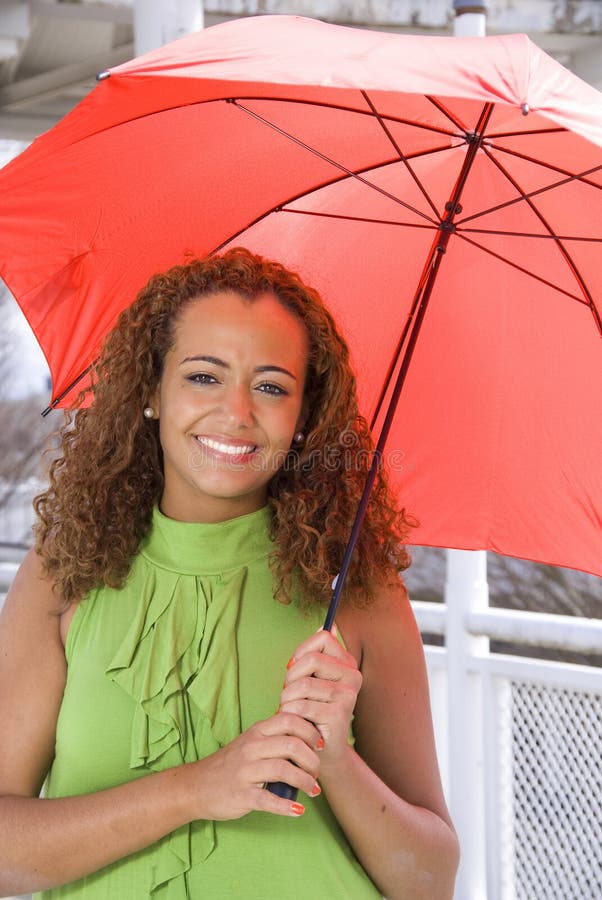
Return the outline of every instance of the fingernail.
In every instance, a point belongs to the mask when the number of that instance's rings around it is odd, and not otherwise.
[[[276,715],[280,714],[281,710],[281,708],[279,705],[275,713],[275,715]]]
[[[316,745],[316,750],[320,750],[324,749],[325,745],[324,739],[320,737],[317,742]]]
[[[321,794],[321,789],[320,787],[316,782],[310,793],[310,797],[315,797]]]
[[[295,660],[294,656],[290,658],[287,664],[287,669],[289,669],[294,665],[295,661]]]
[[[305,810],[303,805],[295,802],[290,804],[291,815],[298,816],[302,816]]]

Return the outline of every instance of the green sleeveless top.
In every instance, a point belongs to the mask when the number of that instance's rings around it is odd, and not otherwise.
[[[67,682],[57,726],[55,757],[43,793],[50,798],[90,793],[111,787],[155,771],[203,758],[219,749],[256,721],[271,716],[277,707],[286,664],[296,646],[322,625],[322,609],[303,614],[295,602],[284,606],[273,599],[273,581],[267,560],[273,548],[269,535],[269,509],[265,509],[219,524],[191,524],[171,520],[155,509],[152,529],[142,544],[123,589],[101,588],[90,593],[75,611],[66,642]],[[74,883],[33,895],[44,900],[81,897],[87,900],[217,900],[234,897],[243,900],[311,900],[362,900],[381,896],[357,861],[323,795],[315,799],[303,798],[307,812],[297,819],[256,812],[232,821],[194,821],[142,850]]]

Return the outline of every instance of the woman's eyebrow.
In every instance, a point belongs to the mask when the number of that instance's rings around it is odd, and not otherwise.
[[[258,373],[271,372],[269,371],[279,372],[287,375],[296,381],[297,377],[291,372],[285,368],[280,366],[274,365],[265,365],[256,367],[254,371]]]
[[[224,361],[218,358],[212,356],[204,355],[197,355],[193,356],[190,356],[183,359],[180,365],[190,362],[205,362],[219,366],[223,368],[229,368],[229,365]]]
[[[228,363],[216,357],[205,355],[197,355],[184,358],[180,364],[183,365],[189,362],[205,362],[227,369],[231,368]],[[285,368],[274,364],[257,366],[254,371],[258,373],[272,372],[279,372],[288,376],[297,381],[297,377],[292,372]]]

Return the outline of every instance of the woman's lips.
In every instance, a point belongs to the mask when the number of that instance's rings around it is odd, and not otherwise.
[[[237,440],[232,440],[224,438],[220,439],[203,435],[195,435],[196,442],[207,452],[213,456],[234,462],[240,462],[251,458],[259,449],[258,445]]]

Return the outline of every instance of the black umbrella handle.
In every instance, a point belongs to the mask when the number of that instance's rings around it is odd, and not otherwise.
[[[283,782],[274,782],[272,783],[267,783],[266,788],[269,792],[279,797],[293,801],[297,801],[298,789]]]

